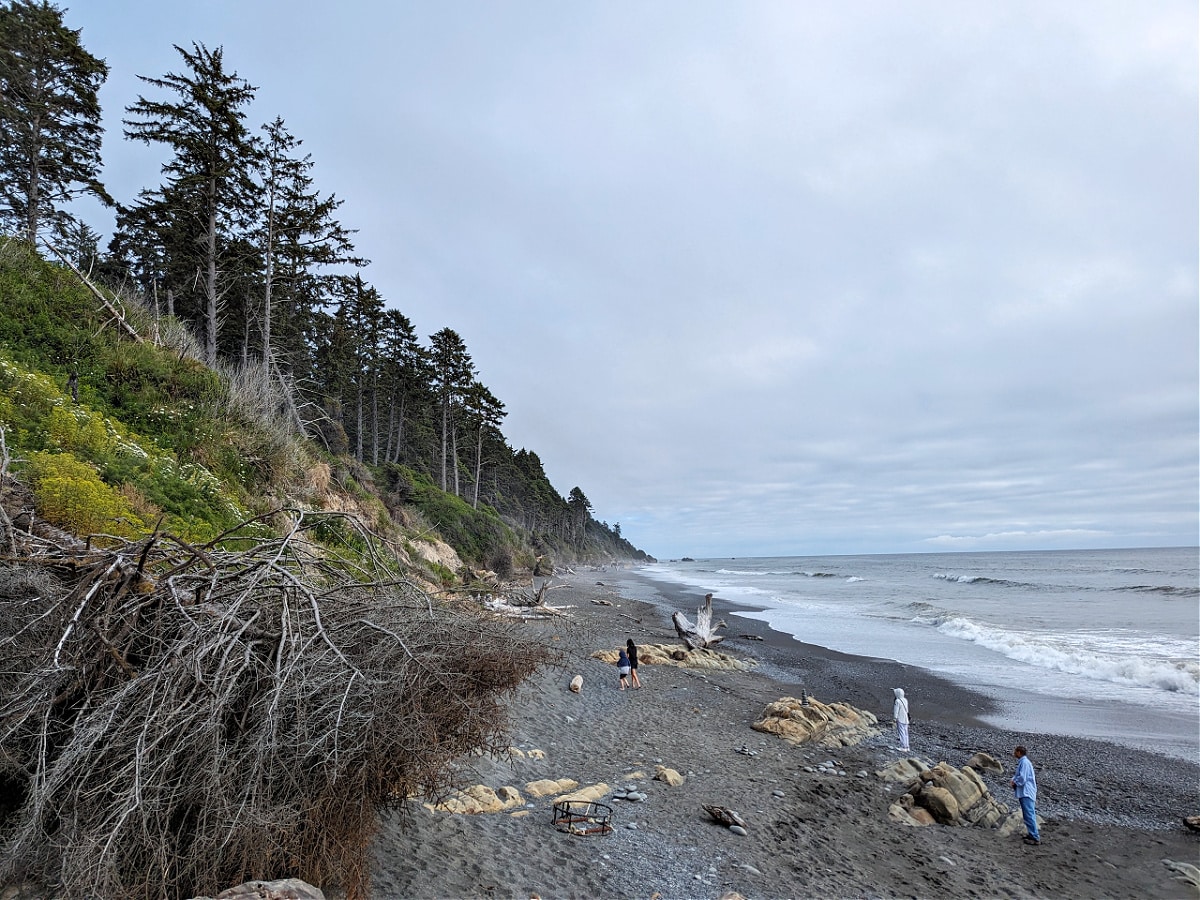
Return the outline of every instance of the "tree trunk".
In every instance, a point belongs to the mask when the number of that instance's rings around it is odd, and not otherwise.
[[[206,297],[206,341],[205,350],[207,363],[210,367],[215,366],[217,354],[218,320],[217,268],[216,249],[216,181],[210,177],[208,184],[209,203],[206,246],[206,265],[207,269],[205,289]]]

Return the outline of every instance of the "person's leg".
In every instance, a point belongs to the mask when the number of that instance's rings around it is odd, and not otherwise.
[[[900,749],[906,750],[910,750],[909,741],[909,727],[908,723],[897,723],[899,742]]]
[[[1036,841],[1040,841],[1040,836],[1037,825],[1036,818],[1035,802],[1032,798],[1022,797],[1019,800],[1021,806],[1024,823],[1027,829],[1028,837]]]
[[[637,668],[631,668],[631,678],[633,687],[640,687],[640,681]]]

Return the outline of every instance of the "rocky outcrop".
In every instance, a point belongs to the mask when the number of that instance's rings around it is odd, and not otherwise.
[[[774,734],[793,744],[813,743],[823,747],[851,746],[860,742],[866,737],[879,732],[877,717],[869,712],[842,703],[824,704],[811,697],[803,699],[785,697],[767,705],[759,719],[751,727],[760,732]]]
[[[756,665],[755,660],[742,660],[718,651],[707,649],[690,650],[682,645],[660,644],[646,644],[638,646],[639,665],[661,665],[695,669],[707,669],[729,671],[748,671]],[[598,650],[591,656],[608,664],[615,664],[618,658],[619,650]]]
[[[965,766],[959,770],[942,761],[928,769],[916,758],[899,761],[875,773],[884,780],[908,784],[906,792],[889,810],[889,816],[895,821],[908,825],[967,825],[996,829],[1003,835],[1019,833],[1023,826],[1020,812],[1009,809],[994,798],[974,768]]]
[[[453,814],[472,815],[500,812],[524,805],[524,799],[518,790],[510,786],[506,786],[494,789],[484,785],[476,785],[453,793],[438,804],[424,804],[432,811],[448,812]]]

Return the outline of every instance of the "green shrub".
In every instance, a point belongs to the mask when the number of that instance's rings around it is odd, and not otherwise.
[[[40,515],[52,524],[77,534],[109,533],[125,537],[135,537],[145,530],[145,524],[134,512],[128,500],[119,492],[103,482],[95,468],[69,453],[55,453],[37,452],[30,455],[25,469]]]

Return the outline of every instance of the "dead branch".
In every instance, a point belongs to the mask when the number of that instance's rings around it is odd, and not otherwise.
[[[111,538],[104,549],[12,531],[13,551],[0,565],[0,781],[22,799],[0,834],[0,885],[19,877],[39,881],[56,895],[137,898],[209,895],[246,880],[294,876],[362,898],[369,891],[369,847],[381,811],[411,795],[438,796],[451,786],[452,763],[465,754],[507,747],[505,697],[549,658],[549,651],[506,622],[440,603],[371,558],[353,568],[337,562],[310,532],[329,517],[277,510],[271,521],[286,521],[278,536],[254,541],[236,532],[200,547],[161,533],[132,544]]]
[[[126,319],[123,311],[119,310],[110,299],[106,297],[94,283],[76,267],[74,263],[56,247],[48,242],[44,242],[48,249],[64,263],[77,277],[80,281],[102,304],[120,328],[137,342],[145,342],[140,335]]]

